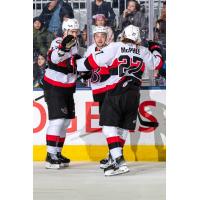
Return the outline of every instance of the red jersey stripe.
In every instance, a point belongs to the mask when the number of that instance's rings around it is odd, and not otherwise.
[[[101,66],[98,66],[94,59],[92,54],[90,54],[89,58],[88,56],[88,61],[90,65],[91,68],[93,69],[97,69]]]
[[[126,77],[122,77],[118,82],[111,85],[108,85],[104,87],[98,89],[94,89],[92,90],[93,94],[99,94],[107,91],[110,90],[114,89],[116,85],[123,81]]]
[[[92,92],[94,94],[98,94],[106,92],[108,89],[106,85],[105,87],[97,89],[93,89]]]
[[[108,90],[114,89],[116,86],[118,84],[127,78],[125,76],[121,78],[118,82],[111,85],[106,86],[108,87]]]
[[[58,63],[57,66],[60,67],[66,67],[66,60],[63,61]]]
[[[101,67],[99,72],[97,73],[100,75],[109,75],[110,73],[109,68],[105,67]]]
[[[120,64],[124,62],[119,62],[117,58],[116,58],[110,66],[110,68],[117,68],[119,65]]]
[[[76,85],[76,83],[63,83],[56,81],[53,80],[45,76],[44,75],[44,80],[48,83],[54,86],[56,86],[66,88],[75,87]]]

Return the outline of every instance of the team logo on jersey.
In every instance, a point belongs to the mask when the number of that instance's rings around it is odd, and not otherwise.
[[[92,71],[91,82],[94,83],[100,82],[101,78],[99,74],[100,68],[99,69]]]

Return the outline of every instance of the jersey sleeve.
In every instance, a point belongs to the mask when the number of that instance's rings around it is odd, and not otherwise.
[[[86,58],[94,51],[91,49],[94,49],[92,44],[91,47],[90,45],[85,53],[84,52],[83,58],[79,59],[76,61],[77,67],[77,71],[90,71],[91,69],[86,67],[85,64],[85,62]]]
[[[112,63],[113,59],[115,56],[116,52],[115,43],[112,43],[106,47],[102,48],[101,51],[96,52],[92,53],[86,58],[85,63],[84,63],[87,68],[91,70],[94,70],[102,66],[108,66]]]
[[[63,61],[64,60],[63,58],[65,54],[65,52],[61,51],[59,47],[60,47],[62,40],[62,38],[56,38],[56,39],[52,41],[49,52],[50,52],[50,59],[53,64],[57,64]]]
[[[152,54],[146,47],[143,52],[144,53],[143,56],[144,62],[146,67],[150,70],[158,70],[162,67],[163,63],[161,54],[159,52],[155,51],[154,50]]]
[[[52,63],[55,64],[57,64],[59,67],[60,63],[66,62],[65,61],[65,60],[73,55],[77,54],[78,52],[78,44],[75,46],[71,48],[69,52],[65,52],[61,50],[61,46],[62,38],[56,38],[52,43],[50,48],[51,58],[50,58]]]
[[[79,58],[76,62],[77,66],[77,71],[91,71],[85,66],[84,62],[85,63],[86,58],[85,57],[80,59]]]

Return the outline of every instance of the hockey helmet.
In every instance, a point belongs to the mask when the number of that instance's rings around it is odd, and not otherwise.
[[[141,41],[140,35],[140,31],[139,27],[132,25],[130,25],[126,27],[123,32],[122,36],[125,38],[127,38],[137,43],[140,43]]]
[[[67,21],[63,21],[62,26],[62,31],[65,32],[67,30],[79,29],[79,24],[77,20],[75,19],[68,19]]]
[[[95,26],[93,30],[93,35],[96,33],[103,33],[107,34],[107,28],[102,26]]]

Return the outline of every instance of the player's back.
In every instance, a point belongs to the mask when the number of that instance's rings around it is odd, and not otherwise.
[[[95,59],[100,66],[104,65],[105,63],[108,67],[110,72],[111,77],[109,78],[109,82],[107,87],[111,90],[115,88],[115,87],[128,79],[134,79],[135,82],[137,82],[137,85],[140,85],[142,73],[144,69],[144,65],[141,53],[144,50],[138,46],[137,46],[133,44],[126,44],[121,42],[117,42],[115,43],[111,43],[109,46],[102,49],[102,53],[96,54]]]
[[[108,46],[102,49],[101,53],[99,53],[95,56],[95,60],[97,64],[101,66],[106,64],[109,68],[110,69],[110,73],[113,77],[111,83],[117,83],[119,80],[132,77],[133,80],[139,83],[141,82],[142,76],[146,67],[153,69],[155,69],[158,64],[159,64],[160,60],[160,58],[155,57],[148,49],[142,46],[131,43],[117,42],[113,43],[112,43]],[[160,55],[158,54],[160,53],[156,52],[154,53]]]

